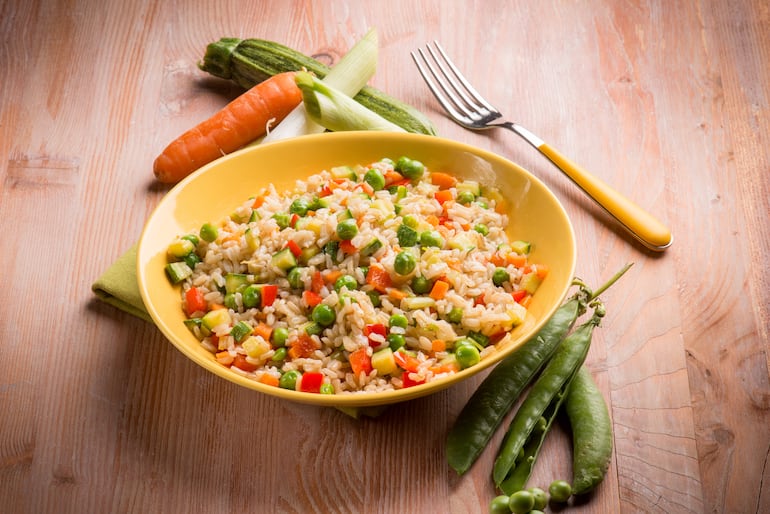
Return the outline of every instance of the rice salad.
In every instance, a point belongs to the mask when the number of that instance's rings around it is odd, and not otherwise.
[[[489,355],[512,329],[523,322],[530,299],[549,270],[546,265],[529,262],[530,243],[508,239],[505,230],[508,222],[504,199],[497,190],[438,171],[429,170],[419,161],[404,157],[323,170],[297,183],[291,191],[278,192],[271,184],[248,199],[223,220],[203,224],[196,232],[180,236],[169,244],[166,271],[171,282],[181,285],[181,302],[189,329],[223,366],[262,383],[299,391],[326,394],[345,394],[399,389],[426,383],[475,365]]]

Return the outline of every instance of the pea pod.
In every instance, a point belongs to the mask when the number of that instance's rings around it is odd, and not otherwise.
[[[504,483],[516,466],[516,461],[530,437],[538,421],[554,401],[560,402],[568,385],[584,361],[589,349],[593,330],[599,323],[604,311],[601,305],[598,305],[592,317],[564,339],[548,362],[514,416],[493,466],[493,478],[496,485],[507,494],[511,494],[511,483]]]
[[[562,305],[536,335],[510,356],[497,365],[480,385],[463,408],[448,434],[446,444],[446,454],[449,465],[460,475],[467,471],[479,456],[506,415],[523,390],[551,356],[560,342],[570,329],[584,305],[583,301],[578,295],[586,291],[582,290]]]
[[[612,455],[612,426],[607,406],[602,395],[587,368],[581,367],[571,383],[564,405],[570,423],[573,439],[573,494],[578,495],[588,493],[602,482],[609,466]]]
[[[448,464],[460,475],[467,471],[477,459],[521,393],[551,357],[559,344],[571,328],[578,316],[583,314],[588,303],[612,285],[631,267],[629,263],[600,288],[593,292],[581,281],[576,278],[573,284],[580,286],[580,290],[561,306],[537,334],[514,353],[496,366],[483,381],[465,405],[449,432],[445,445]]]

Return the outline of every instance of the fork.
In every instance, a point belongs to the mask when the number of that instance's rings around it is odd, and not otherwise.
[[[420,73],[431,91],[453,121],[470,130],[485,130],[495,128],[507,128],[523,138],[562,171],[579,187],[612,216],[646,247],[655,251],[662,251],[671,245],[673,240],[669,229],[646,211],[614,189],[576,164],[521,125],[505,119],[501,112],[483,98],[456,67],[438,42],[434,40],[434,47],[426,46],[429,56],[421,49],[410,53]]]

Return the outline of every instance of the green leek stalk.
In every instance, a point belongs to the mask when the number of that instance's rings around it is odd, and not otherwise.
[[[314,122],[331,131],[374,130],[402,132],[406,132],[402,128],[392,123],[376,113],[366,108],[338,89],[306,72],[297,72],[295,80],[303,95],[303,103],[307,114]]]
[[[329,72],[323,80],[325,84],[337,89],[344,95],[351,97],[356,95],[366,84],[375,73],[378,56],[378,38],[376,28],[371,28],[368,33],[351,48]],[[298,106],[261,141],[268,142],[304,135],[325,132],[325,127],[309,118],[306,112],[304,102]]]

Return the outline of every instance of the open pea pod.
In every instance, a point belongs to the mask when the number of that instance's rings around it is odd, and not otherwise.
[[[538,449],[542,441],[538,442],[536,437],[532,442],[532,446],[527,446],[537,425],[545,413],[552,418],[556,414],[571,380],[585,361],[590,345],[594,328],[598,325],[605,312],[600,303],[595,309],[592,317],[564,339],[548,362],[517,411],[509,427],[493,467],[493,479],[496,485],[508,495],[519,489],[512,489],[513,485],[519,483],[522,479],[519,473],[524,477],[524,484],[528,477]],[[525,467],[521,472],[516,472],[517,462]],[[526,455],[525,445],[529,448],[530,455]],[[545,435],[539,435],[540,439]]]

